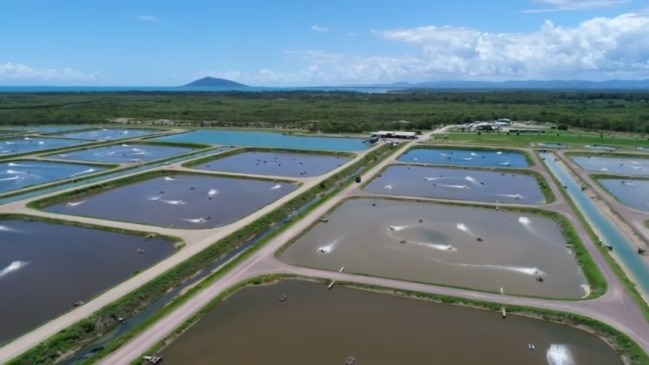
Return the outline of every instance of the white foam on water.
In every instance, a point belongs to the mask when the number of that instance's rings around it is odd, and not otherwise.
[[[75,173],[69,176],[72,177],[77,176],[90,173],[95,172],[95,169],[93,168],[92,168],[79,172]]]
[[[274,185],[274,186],[269,189],[271,190],[276,190],[281,188],[282,186],[281,184],[278,184]]]
[[[146,198],[151,201],[155,201],[160,200],[161,196],[153,196]]]
[[[605,172],[609,171],[607,168],[604,167],[599,170]]]
[[[30,140],[32,139],[28,137],[24,137],[23,140]]]
[[[201,224],[206,222],[208,221],[204,218],[198,218],[194,219],[185,219],[185,221],[196,224]]]
[[[436,180],[443,179],[443,177],[425,177],[423,178],[427,181],[432,181]]]
[[[622,184],[628,186],[635,186],[635,184],[633,183],[628,183],[630,182],[623,181]]]
[[[25,172],[16,170],[8,169],[7,168],[6,173],[11,174],[28,174]]]
[[[391,184],[387,184],[389,185],[385,185],[384,188],[386,190],[392,190],[392,188],[393,188]]]
[[[69,207],[75,207],[84,203],[86,201],[80,201],[76,202],[70,202],[66,203],[66,206]]]
[[[218,194],[218,190],[216,189],[210,189],[208,192],[208,196],[214,196]]]
[[[437,184],[437,186],[450,188],[457,189],[466,189],[468,188],[467,185],[460,185],[442,184]]]
[[[537,275],[543,276],[547,276],[547,274],[541,270],[535,267],[524,267],[503,265],[481,264],[457,263],[459,264],[452,264],[455,266],[464,267],[479,268],[499,270],[510,271],[532,276]]]
[[[551,344],[546,353],[546,359],[549,365],[574,365],[575,363],[572,354],[570,350],[566,345],[556,344]]]
[[[5,181],[18,180],[19,178],[19,176],[15,175],[15,176],[4,178],[0,178],[0,181]]]
[[[411,159],[414,161],[418,161],[418,158],[414,157]]]
[[[317,251],[318,253],[327,254],[333,251],[338,244],[342,241],[344,237],[342,235],[324,246],[318,247]]]
[[[470,235],[475,237],[475,236],[472,232],[466,225],[462,223],[458,223],[456,226],[456,228]]]
[[[65,154],[60,154],[57,156],[62,157],[66,157],[69,155]]]
[[[440,153],[440,155],[444,157],[448,156],[448,154],[444,153]]]
[[[479,155],[473,152],[471,152],[470,155],[476,157]]]
[[[511,166],[511,163],[507,162],[503,162],[501,163],[500,164],[500,165],[507,166]]]
[[[44,141],[40,141],[39,140],[38,145],[43,145],[46,143]]]
[[[137,151],[139,152],[135,152],[128,154],[131,156],[136,156],[145,155],[148,153],[145,151]]]
[[[123,144],[120,146],[125,147],[129,147],[129,145],[127,144]]]
[[[499,196],[507,197],[515,199],[520,199],[524,198],[524,196],[520,194],[496,194]]]
[[[389,226],[389,230],[394,231],[400,231],[410,227],[410,225],[404,225],[402,226]]]
[[[7,275],[20,269],[26,265],[27,265],[27,262],[21,261],[13,261],[6,267],[2,270],[0,272],[0,278],[1,278]]]
[[[632,166],[633,169],[637,170],[641,170],[643,168],[640,166]]]
[[[176,179],[172,177],[166,176],[168,177],[164,177],[164,180],[167,181],[175,181]]]
[[[503,153],[501,151],[497,151],[496,153],[497,155],[501,155]]]
[[[186,203],[182,200],[171,200],[157,199],[157,200],[167,204],[174,205],[185,205]]]
[[[21,232],[17,230],[3,225],[0,225],[0,232]]]
[[[469,161],[473,159],[472,157],[468,157],[464,158],[461,159],[468,161]]]
[[[457,252],[458,250],[454,247],[451,245],[439,244],[435,243],[423,242],[412,242],[415,244],[426,247],[441,251],[450,252]]]
[[[580,285],[584,291],[584,296],[582,296],[582,299],[584,299],[590,296],[591,292],[591,290],[590,285],[586,284],[582,284]]]
[[[480,185],[480,183],[472,177],[471,176],[467,176],[466,175],[465,180],[470,182],[476,185]]]

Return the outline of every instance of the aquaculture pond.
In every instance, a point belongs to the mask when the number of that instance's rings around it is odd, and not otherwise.
[[[67,160],[89,161],[93,162],[116,163],[143,162],[169,157],[191,151],[191,148],[148,145],[126,144],[112,146],[93,148],[47,156],[53,158]]]
[[[458,149],[430,148],[415,148],[406,152],[397,159],[402,162],[413,163],[446,164],[467,166],[488,167],[509,167],[522,168],[530,166],[524,154],[510,151]]]
[[[199,130],[190,132],[162,137],[155,139],[156,141],[209,144],[240,146],[296,149],[331,151],[359,151],[367,149],[370,145],[365,143],[363,139],[355,138],[298,136],[272,132],[256,132],[209,130]]]
[[[312,177],[322,175],[350,161],[351,157],[320,154],[282,152],[258,152],[250,151],[216,159],[212,161],[195,166],[193,168],[215,171],[276,176],[295,177]]]
[[[575,163],[584,169],[595,172],[600,172],[623,175],[649,176],[649,159],[645,159],[639,156],[638,158],[622,157],[585,156],[571,156]]]
[[[600,365],[623,365],[621,359],[611,347],[595,336],[576,328],[529,318],[510,316],[505,320],[496,312],[417,300],[355,289],[340,287],[328,290],[324,284],[284,280],[270,285],[244,288],[215,307],[193,326],[161,352],[165,364],[213,364],[217,357],[221,363],[248,365],[257,364],[318,365],[343,364],[352,356],[360,364],[388,365],[397,364],[444,364],[463,365],[486,364],[571,365],[577,364]],[[535,352],[528,349],[529,343],[535,345]],[[286,297],[285,301],[277,300],[282,294]],[[254,351],[249,347],[254,343]]]
[[[507,294],[562,298],[581,298],[589,293],[586,280],[563,236],[560,227],[550,218],[524,213],[482,208],[376,199],[351,199],[325,217],[326,222],[318,223],[302,235],[281,254],[280,259],[290,264],[337,271],[344,266],[346,272],[498,292],[502,289]]]
[[[0,193],[3,193],[23,188],[28,186],[32,186],[69,178],[79,177],[105,170],[103,167],[79,164],[52,162],[33,160],[19,160],[10,162],[0,162]]]
[[[299,185],[291,183],[200,175],[181,174],[172,176],[157,177],[93,194],[68,200],[46,208],[47,211],[64,214],[88,216],[119,221],[124,221],[163,226],[174,226],[180,228],[194,228],[199,229],[216,227],[234,222],[262,208],[296,189]]]
[[[174,253],[174,243],[155,238],[146,240],[142,237],[92,229],[37,221],[13,220],[0,220],[0,227],[0,281],[2,324],[0,328],[0,343],[16,337],[72,309],[76,301],[86,301],[132,276],[134,272],[143,270]]]
[[[110,140],[130,138],[138,137],[161,132],[161,130],[132,129],[112,129],[103,128],[105,129],[99,129],[86,131],[74,132],[61,135],[67,138],[97,140]]]
[[[415,166],[394,165],[389,167],[378,177],[369,183],[364,189],[369,192],[378,194],[397,195],[462,200],[524,204],[543,204],[546,200],[535,177],[528,175],[493,171]]]
[[[23,137],[21,138],[5,140],[0,140],[0,157],[7,155],[21,154],[25,153],[41,151],[84,144],[89,142],[82,140],[66,139],[31,137]]]
[[[649,180],[611,179],[608,178],[604,179],[599,179],[598,182],[602,184],[604,188],[624,204],[638,210],[649,211]]]

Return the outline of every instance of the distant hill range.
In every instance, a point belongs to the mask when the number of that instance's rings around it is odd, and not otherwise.
[[[210,77],[205,77],[200,79],[196,80],[185,85],[182,87],[199,87],[206,88],[204,87],[225,88],[243,88],[249,86],[229,80],[225,79]]]
[[[627,90],[649,90],[649,80],[618,80],[596,81],[574,80],[528,80],[526,81],[504,81],[500,82],[480,81],[438,81],[414,83],[400,82],[391,84],[373,85],[358,85],[358,87],[376,87],[406,89],[486,89],[490,90],[497,89],[530,89],[553,90],[608,90],[612,89]]]

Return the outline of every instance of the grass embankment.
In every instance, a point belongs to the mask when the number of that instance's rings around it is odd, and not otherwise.
[[[187,168],[191,168],[199,165],[228,157],[245,153],[257,152],[264,153],[273,153],[282,154],[286,153],[297,154],[320,155],[325,156],[336,156],[353,158],[355,154],[346,152],[317,151],[311,150],[288,149],[284,148],[263,148],[252,147],[248,148],[236,148],[215,156],[209,156],[187,162],[181,165]]]
[[[559,227],[568,245],[572,248],[575,259],[580,267],[591,289],[588,299],[592,299],[603,295],[607,290],[607,283],[598,267],[586,249],[575,229],[566,217],[559,213],[538,208],[530,207],[499,206],[499,211],[519,212],[526,214],[534,214],[544,216],[553,220]],[[366,199],[390,201],[445,205],[483,209],[490,212],[494,210],[494,206],[466,201],[435,201],[412,198],[378,197],[353,196],[341,201],[324,214],[323,217],[333,214],[339,207],[348,201],[354,199]],[[275,254],[277,257],[291,245],[320,222],[316,221],[310,226],[279,249]],[[443,283],[433,283],[436,285],[448,286]],[[477,289],[470,288],[472,291]]]
[[[499,146],[529,146],[540,143],[553,144],[560,143],[566,145],[570,145],[571,148],[583,147],[585,145],[601,145],[632,148],[637,147],[649,147],[649,143],[646,138],[639,135],[635,138],[627,138],[615,135],[605,135],[601,137],[597,134],[593,134],[581,132],[547,130],[547,133],[521,133],[519,136],[514,133],[508,134],[504,132],[498,133],[488,133],[466,132],[448,133],[440,136],[437,140],[442,140],[446,143],[456,143],[477,144]]]
[[[649,306],[637,289],[635,283],[631,281],[626,273],[619,264],[613,257],[608,249],[602,245],[595,245],[596,248],[608,263],[617,276],[627,289],[629,294],[639,307],[647,321],[649,321]],[[569,204],[573,212],[587,232],[593,242],[599,242],[599,237],[591,226],[589,222],[564,188],[559,188],[559,190],[563,196],[565,201]],[[561,187],[562,185],[556,177],[550,171],[550,175],[557,187]],[[574,175],[572,177],[574,180]]]
[[[294,181],[288,180],[281,180],[258,177],[238,177],[213,173],[208,174],[204,173],[188,171],[155,170],[138,174],[124,178],[97,184],[60,194],[33,201],[27,204],[28,208],[40,209],[72,199],[86,197],[128,185],[157,178],[168,176],[184,176],[188,175],[197,176],[218,178],[231,179],[244,179],[274,182],[295,183]]]
[[[505,305],[493,302],[480,301],[442,295],[349,282],[336,282],[336,286],[420,300],[424,300],[436,303],[461,306],[470,308],[500,312],[504,306],[510,315],[516,315],[533,318],[570,326],[592,333],[601,338],[612,347],[626,360],[631,364],[643,365],[649,363],[649,357],[637,343],[623,333],[604,323],[585,316],[569,313],[516,305]],[[174,341],[219,304],[242,289],[248,287],[275,283],[281,280],[300,280],[317,282],[322,284],[329,283],[327,279],[287,275],[266,275],[244,281],[230,288],[212,301],[180,326],[169,336],[145,352],[148,353],[157,353]],[[138,359],[130,364],[143,364],[142,360]]]
[[[462,150],[471,150],[493,152],[502,152],[515,153],[523,155],[527,162],[530,167],[534,167],[536,163],[527,151],[519,149],[509,148],[503,148],[495,146],[483,146],[477,145],[459,146],[455,144],[446,144],[446,141],[442,141],[441,143],[436,143],[435,144],[436,140],[430,140],[429,144],[420,145],[416,145],[407,150],[404,155],[413,150],[418,149],[439,149]]]
[[[460,170],[475,170],[487,172],[492,172],[508,174],[512,174],[532,176],[537,182],[538,186],[545,198],[546,204],[556,201],[556,197],[548,183],[541,173],[532,170],[522,169],[495,169],[487,167],[469,166],[453,165],[449,166],[445,165],[433,165],[418,163],[403,163],[399,163],[391,164],[382,169],[378,175],[373,179],[362,183],[361,187],[363,188],[373,181],[378,178],[389,168],[393,166],[414,166]]]
[[[38,216],[33,216],[25,214],[10,214],[0,213],[0,220],[14,220],[31,221],[76,227],[105,231],[143,237],[149,237],[164,240],[173,243],[177,250],[185,246],[184,242],[181,238],[177,237],[142,231],[136,231],[114,227],[95,225],[82,222]]]
[[[245,259],[262,245],[283,230],[334,195],[347,184],[352,183],[355,172],[363,166],[369,167],[379,162],[391,151],[389,145],[383,145],[370,152],[362,159],[329,178],[323,179],[321,183],[306,191],[282,206],[217,242],[129,294],[96,312],[92,316],[77,323],[53,336],[41,344],[11,361],[10,364],[31,365],[46,364],[62,360],[105,334],[109,332],[119,324],[117,317],[129,318],[143,310],[170,290],[178,286],[254,237],[281,222],[302,205],[314,199],[332,186],[340,186],[309,209],[294,217],[292,221],[286,224],[218,271],[214,277],[219,276]],[[93,357],[93,361],[115,349],[142,331],[148,326],[175,308],[201,288],[202,284],[189,290],[186,294],[169,304],[136,327],[127,335]],[[103,327],[98,327],[96,323],[103,323]]]

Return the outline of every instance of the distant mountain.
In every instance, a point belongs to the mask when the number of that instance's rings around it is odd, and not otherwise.
[[[200,79],[196,80],[185,85],[182,87],[204,87],[227,88],[238,88],[247,87],[249,86],[229,80],[225,79],[210,77],[205,77]]]
[[[365,87],[378,87],[408,89],[529,89],[552,90],[608,90],[612,89],[625,90],[649,90],[649,80],[617,80],[597,81],[575,80],[537,80],[515,81],[510,81],[493,82],[489,81],[437,81],[413,83],[403,82],[399,82],[391,84],[375,85],[365,85]]]

